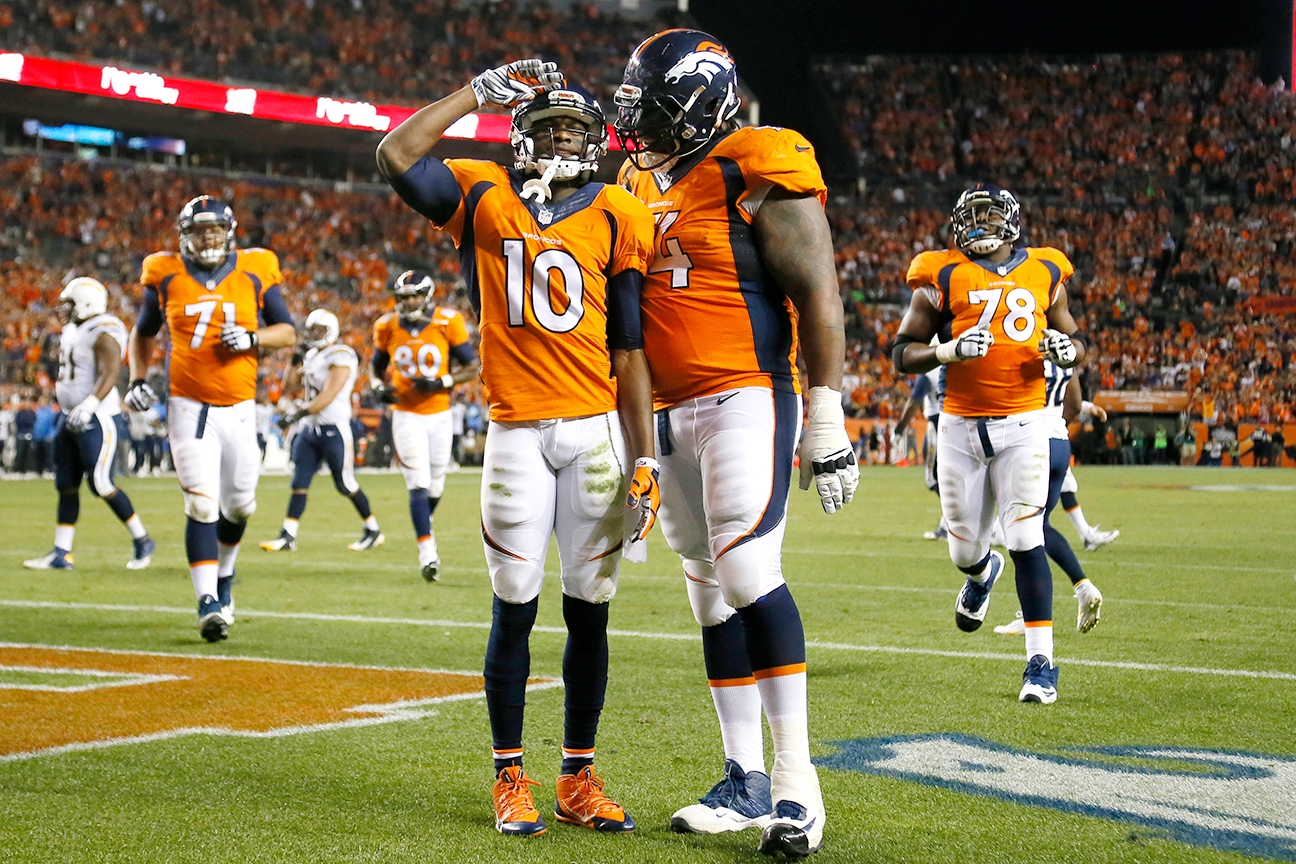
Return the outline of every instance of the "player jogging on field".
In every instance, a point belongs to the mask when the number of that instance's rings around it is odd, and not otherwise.
[[[703,654],[725,749],[724,778],[698,803],[677,811],[671,822],[675,830],[713,833],[763,826],[758,848],[767,854],[801,858],[820,847],[825,815],[816,771],[809,758],[805,641],[800,613],[782,576],[781,549],[802,409],[796,359],[799,346],[809,372],[808,423],[801,450],[801,487],[814,481],[825,511],[832,514],[851,501],[859,476],[841,405],[844,331],[831,239],[823,206],[827,190],[810,144],[797,132],[769,127],[735,129],[731,120],[739,105],[734,60],[713,37],[695,30],[667,30],[646,40],[633,52],[617,95],[616,132],[630,154],[621,181],[654,212],[657,235],[642,302],[645,346],[652,371],[663,484],[662,519],[666,540],[681,558],[693,612],[702,629]],[[773,770],[765,775],[761,707],[769,720],[774,752]]]
[[[232,590],[235,564],[248,517],[255,511],[260,459],[255,420],[258,350],[291,347],[296,343],[295,330],[280,291],[281,277],[277,255],[263,248],[235,249],[236,221],[230,206],[207,195],[189,200],[177,219],[180,252],[157,252],[144,259],[142,271],[143,300],[130,340],[131,385],[124,402],[133,410],[147,410],[158,397],[144,380],[157,332],[166,324],[169,336],[169,375],[168,434],[172,460],[184,497],[186,518],[185,542],[191,578],[197,596],[200,633],[209,643],[225,639],[234,617]]]
[[[393,403],[392,436],[395,459],[406,482],[409,495],[409,509],[415,533],[421,574],[428,583],[438,580],[440,562],[432,521],[443,492],[451,457],[453,435],[450,396],[453,387],[477,377],[480,369],[462,315],[455,309],[435,305],[435,285],[429,274],[411,269],[399,275],[393,287],[397,309],[380,317],[372,329],[375,349],[371,362],[371,386],[381,402]],[[392,370],[393,386],[383,383],[389,366]],[[452,374],[451,362],[459,366]]]
[[[493,789],[497,830],[507,834],[536,835],[546,831],[522,768],[523,711],[530,664],[529,645],[551,535],[559,545],[564,618],[569,632],[562,673],[566,692],[562,764],[553,812],[558,820],[607,832],[631,832],[634,821],[603,792],[603,782],[593,771],[595,736],[606,690],[608,604],[615,593],[622,544],[646,535],[654,520],[658,497],[652,434],[651,389],[639,320],[639,297],[653,237],[648,209],[621,188],[590,181],[607,141],[603,110],[588,92],[565,83],[553,64],[527,59],[486,71],[455,93],[422,109],[387,136],[378,149],[379,167],[405,202],[453,236],[480,326],[483,385],[491,408],[481,491],[482,534],[494,593],[492,625],[486,653],[485,679],[496,779]],[[514,107],[511,131],[515,167],[474,160],[442,161],[426,154],[453,122],[486,104]],[[624,497],[628,450],[634,466],[629,498]],[[637,510],[637,524],[626,530],[624,502]]]
[[[101,282],[86,276],[72,279],[60,293],[67,319],[60,338],[60,363],[55,395],[63,412],[53,440],[55,483],[59,496],[54,548],[48,555],[23,562],[28,569],[73,569],[73,539],[80,509],[80,486],[83,475],[92,493],[103,500],[128,529],[134,545],[134,555],[126,565],[129,570],[147,568],[157,545],[148,535],[127,494],[113,483],[113,467],[117,450],[120,403],[116,384],[127,345],[126,328],[119,318],[107,313],[108,292]]]
[[[1067,369],[1083,361],[1086,351],[1068,307],[1065,283],[1074,270],[1064,253],[1049,247],[1019,248],[1020,208],[1011,192],[989,184],[979,184],[961,194],[950,216],[956,249],[921,253],[912,262],[906,279],[914,292],[893,350],[894,365],[904,374],[922,373],[941,365],[945,366],[945,397],[938,433],[940,499],[948,529],[951,560],[968,577],[955,603],[956,626],[970,633],[984,622],[991,589],[1005,567],[1003,555],[989,548],[994,519],[1003,525],[1025,622],[1027,663],[1019,701],[1051,703],[1057,698],[1057,668],[1053,651],[1052,586],[1043,528],[1049,489],[1050,422],[1045,411],[1045,359]],[[927,343],[947,323],[953,339],[933,347]]]
[[[362,537],[347,546],[351,551],[363,551],[383,544],[384,536],[354,473],[354,445],[351,427],[351,398],[359,368],[356,352],[346,344],[338,344],[340,330],[337,316],[325,309],[315,309],[306,318],[302,343],[305,351],[295,355],[284,384],[284,390],[304,389],[306,402],[302,407],[280,419],[279,425],[283,430],[300,423],[292,448],[294,469],[288,510],[279,537],[259,544],[265,551],[292,551],[296,549],[299,522],[305,510],[309,487],[321,463],[328,464],[336,490],[352,502],[363,523]]]

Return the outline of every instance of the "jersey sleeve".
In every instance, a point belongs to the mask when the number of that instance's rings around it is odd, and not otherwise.
[[[467,343],[469,339],[464,316],[453,310],[446,310],[448,321],[445,329],[448,346],[453,347]]]
[[[457,248],[461,244],[466,215],[469,208],[475,206],[476,198],[472,192],[479,183],[485,182],[492,185],[508,185],[508,176],[506,170],[496,163],[479,160],[461,159],[445,160],[444,164],[453,174],[461,192],[461,199],[449,219],[439,226],[450,234]]]
[[[352,371],[358,369],[358,358],[354,350],[346,346],[337,346],[332,350],[327,358],[327,365],[330,367],[342,367]]]
[[[166,277],[174,274],[176,270],[173,257],[167,253],[154,253],[144,259],[141,269],[140,283],[146,287],[158,288]]]
[[[931,252],[922,252],[912,260],[906,276],[906,280],[909,287],[914,290],[930,287],[937,287],[937,270],[939,265],[937,255]]]
[[[1037,247],[1033,251],[1049,271],[1052,278],[1049,293],[1049,300],[1050,304],[1056,301],[1061,288],[1074,273],[1074,267],[1065,254],[1059,250],[1051,247]]]
[[[248,269],[261,283],[262,294],[271,287],[280,285],[283,279],[277,254],[267,249],[261,248],[253,248],[245,250]]]
[[[605,187],[610,212],[615,221],[617,233],[609,267],[609,275],[615,275],[630,269],[644,274],[652,257],[655,232],[653,217],[646,205],[621,187]]]
[[[789,129],[766,127],[759,127],[734,134],[747,133],[735,151],[748,187],[745,197],[756,196],[763,198],[771,186],[777,186],[792,194],[815,195],[822,204],[826,203],[827,189],[812,146],[801,134]],[[740,198],[740,206],[745,202]]]
[[[391,331],[391,326],[394,316],[390,313],[381,317],[374,323],[373,334],[373,339],[376,350],[384,352],[388,352],[388,342]]]

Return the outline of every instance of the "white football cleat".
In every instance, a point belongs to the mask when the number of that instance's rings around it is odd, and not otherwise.
[[[978,582],[968,577],[956,600],[956,624],[963,632],[973,632],[981,626],[985,619],[991,590],[1004,569],[1005,563],[1004,555],[996,550],[990,550],[989,560],[986,566],[987,576],[983,582]]]
[[[1023,685],[1019,695],[1019,701],[1025,703],[1053,704],[1057,698],[1058,667],[1051,663],[1045,655],[1038,654],[1030,658],[1023,676]]]
[[[780,857],[790,860],[805,858],[818,851],[822,845],[823,826],[825,820],[822,808],[812,813],[802,804],[788,800],[781,800],[775,804],[774,815],[763,831],[757,849],[763,854],[773,857]]]
[[[1018,610],[1013,621],[1006,625],[1001,625],[994,627],[994,633],[1002,635],[1024,635],[1025,631],[1024,617],[1022,612]]]
[[[1077,630],[1082,633],[1089,632],[1100,620],[1100,611],[1103,600],[1102,594],[1090,580],[1085,579],[1076,584],[1074,596],[1078,603]]]
[[[771,817],[770,778],[760,771],[744,772],[739,764],[731,759],[725,759],[724,776],[699,802],[680,809],[672,816],[670,824],[673,831],[680,833],[716,834],[739,831],[749,827],[766,827]]]
[[[1084,548],[1088,551],[1094,551],[1115,541],[1120,535],[1119,529],[1115,529],[1110,531],[1100,531],[1095,524],[1084,539]]]
[[[348,544],[348,549],[352,551],[363,551],[383,545],[385,542],[385,537],[380,530],[366,528],[363,533],[361,539]]]

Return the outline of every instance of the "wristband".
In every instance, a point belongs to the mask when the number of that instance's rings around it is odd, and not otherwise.
[[[935,355],[938,362],[943,365],[946,365],[957,361],[957,340],[953,340],[937,345],[935,351]]]

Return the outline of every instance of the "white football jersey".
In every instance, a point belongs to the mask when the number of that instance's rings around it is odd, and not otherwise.
[[[258,435],[265,439],[269,438],[274,409],[272,405],[258,401],[255,406],[256,430]]]
[[[121,358],[125,359],[127,348],[127,330],[119,318],[105,312],[78,323],[69,323],[62,329],[60,345],[60,366],[56,389],[58,403],[64,412],[68,412],[92,393],[97,377],[97,373],[93,346],[100,334],[107,334],[117,342]],[[96,415],[102,417],[110,417],[120,413],[120,399],[115,385],[102,401]]]
[[[349,425],[352,413],[351,398],[358,372],[358,358],[354,350],[346,345],[334,343],[323,348],[308,350],[303,363],[303,384],[307,404],[325,388],[331,367],[341,366],[350,370],[346,383],[335,399],[320,412],[312,417],[305,418],[304,422],[316,425]]]
[[[1048,423],[1050,437],[1054,439],[1068,439],[1067,425],[1063,413],[1063,406],[1067,387],[1074,374],[1074,368],[1061,368],[1046,358],[1044,364],[1046,391],[1046,402],[1044,410]]]
[[[924,396],[923,413],[924,417],[931,417],[940,414],[943,406],[945,386],[944,374],[945,366],[939,365],[925,374],[931,386]]]

